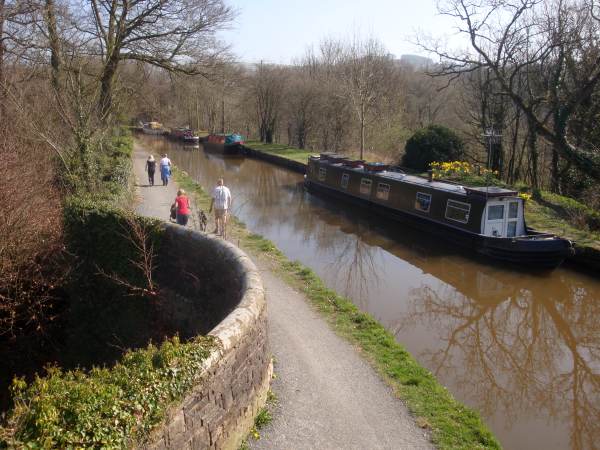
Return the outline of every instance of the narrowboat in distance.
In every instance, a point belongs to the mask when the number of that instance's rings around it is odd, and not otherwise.
[[[242,136],[237,134],[210,134],[203,144],[205,149],[210,152],[218,152],[224,155],[240,155],[242,152],[244,141]]]
[[[153,135],[164,135],[165,131],[162,126],[163,125],[158,122],[153,121],[149,122],[146,122],[141,124],[141,129],[144,134]]]
[[[323,153],[309,158],[304,184],[307,190],[359,205],[377,214],[415,226],[492,258],[533,269],[552,269],[561,264],[566,257],[573,254],[573,245],[569,240],[550,234],[540,233],[526,227],[524,216],[524,201],[516,191],[493,186],[485,187],[469,187],[445,181],[434,180],[390,170],[385,164],[351,160],[341,155]]]
[[[187,144],[198,144],[200,140],[199,136],[195,135],[192,130],[188,127],[173,128],[169,134],[169,137],[176,140],[180,140]]]

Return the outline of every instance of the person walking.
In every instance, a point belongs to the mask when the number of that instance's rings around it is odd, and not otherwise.
[[[167,186],[169,181],[169,178],[171,174],[171,162],[169,158],[168,159],[167,154],[163,154],[162,157],[163,156],[160,161],[161,181],[162,179],[163,186]]]
[[[190,213],[189,199],[183,189],[179,189],[177,192],[177,196],[174,203],[176,214],[176,223],[183,226],[187,225]]]
[[[226,226],[228,211],[231,207],[232,201],[231,191],[225,186],[223,178],[219,178],[216,186],[213,191],[209,211],[209,213],[212,212],[213,206],[215,210],[215,228],[214,233],[223,237],[226,238]]]
[[[154,179],[156,164],[156,162],[152,154],[148,157],[148,158],[146,162],[146,170],[148,174],[148,179],[150,186],[154,186]]]

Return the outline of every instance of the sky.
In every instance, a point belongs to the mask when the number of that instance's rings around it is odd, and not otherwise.
[[[221,38],[230,44],[233,52],[240,61],[251,63],[264,62],[287,64],[302,57],[309,46],[317,48],[320,41],[325,38],[345,39],[357,33],[361,36],[374,37],[383,43],[389,52],[399,57],[403,54],[418,54],[428,56],[413,43],[417,32],[433,35],[438,37],[444,35],[451,39],[450,34],[455,33],[451,19],[437,15],[436,0],[299,0],[295,1],[277,0],[227,0],[228,4],[239,12],[230,29],[221,34]]]

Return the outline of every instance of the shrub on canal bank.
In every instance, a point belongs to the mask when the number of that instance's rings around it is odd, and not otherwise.
[[[120,362],[111,368],[95,368],[88,372],[79,370],[64,372],[57,368],[49,368],[46,376],[37,378],[28,386],[21,380],[14,380],[13,385],[14,406],[6,428],[0,428],[0,436],[6,446],[32,448],[130,448],[148,438],[153,427],[162,421],[169,406],[182,398],[203,376],[202,364],[216,344],[212,338],[199,337],[188,343],[182,343],[176,338],[164,342],[158,347],[151,345],[144,349],[126,353]]]
[[[414,358],[396,341],[393,335],[368,314],[362,312],[351,302],[330,289],[308,268],[297,262],[289,261],[281,251],[271,242],[258,235],[249,233],[240,222],[232,218],[229,236],[251,254],[267,258],[276,272],[283,277],[292,285],[302,291],[334,327],[336,331],[359,347],[364,355],[382,375],[412,412],[421,426],[431,429],[433,442],[441,449],[455,449],[500,448],[499,443],[483,422],[478,414],[454,399],[429,371],[418,364]],[[197,195],[199,208],[209,204],[209,199],[200,186],[184,172],[175,169],[175,180],[190,192]]]

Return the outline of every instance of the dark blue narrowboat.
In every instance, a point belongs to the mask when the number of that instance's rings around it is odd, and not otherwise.
[[[309,158],[305,182],[307,190],[359,205],[377,214],[414,225],[421,229],[492,258],[532,268],[555,268],[568,256],[573,253],[573,245],[569,240],[550,234],[537,232],[527,227],[524,218],[524,201],[516,191],[493,186],[485,187],[469,187],[449,182],[430,179],[391,170],[384,164],[352,160],[340,155],[324,153]]]

